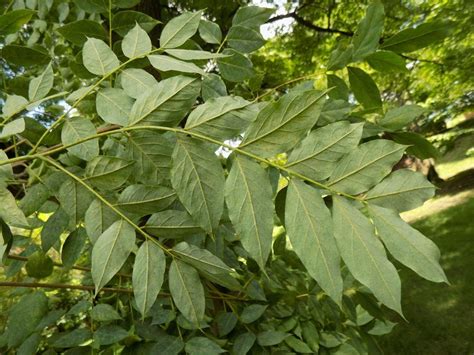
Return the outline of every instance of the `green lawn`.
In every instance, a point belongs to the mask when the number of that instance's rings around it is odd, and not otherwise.
[[[412,271],[404,269],[401,273],[403,289],[402,294],[404,314],[410,323],[400,321],[392,333],[380,341],[386,354],[411,354],[424,355],[473,354],[474,350],[474,200],[472,197],[457,205],[435,213],[430,216],[415,222],[414,226],[435,242],[441,250],[441,263],[447,275],[451,285],[439,284],[432,283],[418,277]]]

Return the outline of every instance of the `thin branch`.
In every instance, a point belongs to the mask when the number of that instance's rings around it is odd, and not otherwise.
[[[297,22],[302,25],[315,31],[323,33],[338,34],[350,37],[352,37],[354,33],[352,31],[348,31],[337,29],[327,27],[327,28],[316,25],[312,22],[303,18],[295,12],[284,14],[275,16],[269,19],[266,23],[271,23],[282,19],[289,18],[293,18]]]
[[[12,282],[2,281],[0,283],[0,287],[13,287],[36,288],[61,289],[74,289],[86,291],[94,291],[96,287],[92,286],[80,285],[76,285],[56,283],[50,283],[28,282]],[[101,289],[100,288],[99,292],[108,292],[129,293],[133,293],[133,289],[117,288],[109,287],[105,287]]]

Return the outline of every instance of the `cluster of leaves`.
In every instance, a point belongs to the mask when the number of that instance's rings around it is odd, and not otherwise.
[[[60,2],[28,2],[35,10],[13,8],[0,18],[0,34],[6,35],[2,55],[13,77],[3,79],[10,93],[5,97],[1,138],[6,148],[0,152],[0,194],[1,248],[6,275],[14,280],[4,285],[91,290],[77,304],[65,306],[55,300],[55,293],[27,292],[9,309],[8,321],[0,342],[2,348],[24,354],[45,350],[69,353],[115,350],[127,353],[163,353],[216,354],[227,351],[237,354],[277,351],[303,353],[365,353],[378,351],[373,337],[387,333],[395,325],[386,319],[391,310],[402,314],[400,277],[386,250],[398,261],[434,283],[447,280],[438,263],[439,251],[432,242],[403,221],[398,213],[418,206],[435,193],[432,185],[420,174],[407,170],[391,171],[408,147],[379,136],[396,129],[419,113],[417,105],[388,110],[376,125],[356,115],[348,115],[349,88],[341,78],[328,74],[328,87],[318,91],[311,82],[296,86],[276,100],[263,101],[267,93],[259,95],[249,54],[265,44],[258,28],[272,15],[270,10],[253,6],[243,7],[236,12],[229,30],[224,37],[218,24],[205,19],[202,11],[181,13],[163,26],[157,48],[148,34],[158,22],[147,15],[123,8],[136,5],[136,0]],[[391,56],[391,52],[377,51],[383,23],[383,7],[377,3],[369,6],[348,50],[336,49],[330,60],[332,70],[376,56]],[[366,114],[384,113],[377,86],[361,68],[348,67],[350,87]],[[71,285],[37,282],[50,276],[57,265],[74,275]],[[391,41],[395,47],[411,40],[404,30]],[[38,116],[53,115],[53,123],[44,127]],[[37,27],[43,22],[57,15],[52,27]],[[21,78],[27,78],[26,94],[22,94]],[[203,45],[214,45],[213,51],[202,50]],[[59,255],[62,263],[51,260]]]

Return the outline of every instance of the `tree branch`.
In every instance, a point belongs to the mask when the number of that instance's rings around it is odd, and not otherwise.
[[[50,283],[28,282],[8,282],[4,281],[0,283],[0,287],[13,287],[36,288],[62,289],[74,289],[86,291],[95,291],[95,286],[76,285],[56,283]],[[133,293],[132,289],[105,287],[98,291],[101,292],[112,292],[129,293]]]

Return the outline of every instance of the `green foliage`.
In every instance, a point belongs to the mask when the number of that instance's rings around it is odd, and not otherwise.
[[[55,11],[41,2],[30,4],[37,12],[10,10],[0,18],[5,68],[0,163],[0,194],[1,248],[15,297],[0,342],[1,350],[14,352],[181,353],[197,354],[289,352],[306,353],[372,353],[377,335],[385,334],[394,326],[385,320],[394,310],[402,315],[400,278],[390,255],[428,280],[446,282],[436,246],[398,217],[398,213],[418,206],[433,195],[433,186],[418,174],[406,170],[391,172],[408,147],[381,137],[386,133],[403,138],[402,128],[423,113],[419,106],[412,105],[386,110],[377,86],[362,61],[376,67],[400,67],[395,49],[378,50],[384,22],[384,7],[378,2],[370,5],[350,44],[343,44],[330,55],[331,69],[348,69],[348,79],[330,72],[323,84],[307,80],[275,98],[261,92],[261,83],[252,65],[252,53],[265,44],[259,29],[273,11],[253,6],[239,8],[230,23],[216,24],[207,10],[184,12],[166,22],[157,35],[149,35],[158,21],[139,11],[120,9],[134,7],[137,1],[60,1]],[[390,43],[424,47],[427,40],[403,31]],[[77,291],[27,292],[19,286],[38,286],[37,278],[56,281],[42,286]],[[34,21],[43,21],[45,28],[36,40]],[[44,53],[44,57],[22,57],[25,50]],[[358,104],[351,98],[347,81]],[[18,88],[18,77],[25,82]],[[59,33],[53,37],[46,29]]]

